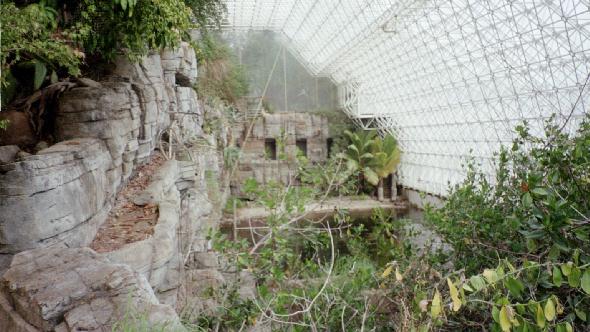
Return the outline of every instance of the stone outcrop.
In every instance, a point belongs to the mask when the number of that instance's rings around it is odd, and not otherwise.
[[[108,152],[102,141],[97,139],[76,139],[59,143],[17,162],[0,165],[0,209],[3,213],[0,217],[0,254],[12,254],[33,248],[50,246],[73,247],[83,246],[89,243],[110,209],[109,197],[109,183],[106,172],[110,161]]]
[[[8,145],[4,146],[0,146],[0,164],[5,164],[10,163],[15,161],[18,153],[20,150],[19,146],[14,145]]]
[[[59,109],[56,121],[56,138],[61,141],[82,137],[89,137],[101,139],[108,149],[109,157],[108,174],[111,194],[116,193],[122,183],[128,179],[137,160],[145,160],[151,152],[151,147],[138,154],[138,140],[140,136],[140,116],[145,113],[140,107],[137,96],[129,83],[117,82],[104,82],[101,88],[82,87],[73,89],[64,93],[59,103]]]
[[[205,154],[195,149],[180,161],[169,161],[136,203],[158,204],[159,218],[153,236],[144,241],[130,244],[114,252],[99,255],[90,249],[80,249],[90,243],[107,217],[117,193],[133,174],[137,166],[149,160],[154,149],[159,148],[161,136],[180,135],[193,141],[200,140],[205,109],[200,105],[193,87],[197,78],[197,61],[194,51],[186,42],[176,50],[150,54],[136,64],[120,57],[109,76],[98,82],[83,78],[77,80],[78,86],[61,95],[56,113],[54,137],[58,143],[52,146],[37,144],[32,155],[13,147],[1,147],[0,157],[0,276],[6,271],[0,285],[0,331],[111,331],[110,326],[131,309],[147,317],[151,323],[169,322],[179,328],[178,318],[172,307],[159,302],[174,304],[183,279],[185,259],[194,247],[205,248],[204,234],[195,235],[209,224],[212,206],[207,195],[206,173],[210,171],[219,176],[219,162],[216,145]]]
[[[9,269],[0,280],[0,331],[52,331],[66,332],[73,331],[111,331],[113,324],[135,317],[146,320],[153,326],[165,326],[172,330],[183,330],[178,317],[172,307],[158,303],[157,299],[145,278],[125,265],[112,263],[104,257],[87,248],[75,249],[38,249],[20,253],[15,256]]]
[[[0,207],[4,213],[0,217],[0,254],[12,254],[25,250],[56,245],[67,247],[76,247],[88,245],[104,221],[116,194],[132,174],[135,166],[148,160],[152,152],[158,145],[159,134],[170,126],[171,122],[192,135],[199,135],[203,109],[199,107],[196,93],[190,88],[176,86],[176,72],[184,75],[192,82],[196,82],[196,58],[193,50],[185,43],[177,51],[164,53],[174,55],[174,62],[162,61],[159,54],[151,54],[135,64],[123,58],[117,61],[113,74],[100,83],[83,78],[79,79],[79,86],[64,93],[59,99],[54,136],[60,143],[39,151],[35,155],[6,153],[6,162],[0,165]],[[184,116],[180,121],[176,121],[178,104]]]
[[[146,277],[158,297],[162,302],[172,304],[176,302],[178,288],[181,284],[185,258],[188,253],[195,229],[202,217],[210,213],[211,207],[210,203],[195,190],[195,175],[194,164],[169,160],[154,175],[148,188],[134,199],[135,204],[139,205],[154,204],[158,206],[159,216],[152,236],[145,240],[128,244],[117,250],[104,254],[112,261],[128,265]]]

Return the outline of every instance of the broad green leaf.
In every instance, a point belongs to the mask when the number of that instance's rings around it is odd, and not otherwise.
[[[495,322],[499,324],[500,320],[499,316],[500,310],[495,306],[493,306],[492,309],[492,316]]]
[[[569,276],[572,270],[573,264],[573,262],[568,262],[566,263],[561,265],[561,270],[564,276]]]
[[[533,202],[532,197],[529,192],[526,192],[522,197],[522,203],[525,208],[528,208],[532,206]]]
[[[543,328],[545,327],[545,323],[546,323],[544,311],[539,303],[537,303],[536,310],[536,323],[538,327]]]
[[[578,308],[574,308],[576,315],[579,319],[585,322],[587,321],[587,314],[583,310]]]
[[[554,261],[559,257],[560,253],[560,251],[559,246],[555,245],[553,245],[550,250],[548,254],[548,258],[552,261]]]
[[[590,294],[590,268],[587,268],[584,273],[581,279],[581,288],[588,294]]]
[[[545,305],[544,310],[545,318],[549,321],[553,321],[555,318],[555,306],[552,300],[550,298]]]
[[[505,284],[509,291],[514,297],[519,298],[520,298],[525,287],[524,287],[523,283],[516,279],[512,277],[507,277]]]
[[[574,331],[573,326],[569,323],[571,322],[566,322],[565,324],[566,328],[566,332],[572,332]]]
[[[554,266],[553,269],[552,279],[555,286],[559,287],[562,283],[562,274],[560,268],[559,268],[556,266]]]
[[[453,305],[452,306],[453,311],[455,311],[455,312],[459,310],[462,304],[461,300],[460,300],[458,291],[456,287],[450,279],[451,278],[447,278],[447,282],[452,300]]]
[[[544,196],[546,196],[550,193],[544,188],[536,188],[531,191],[532,192],[537,195]]]
[[[486,286],[485,280],[480,276],[472,276],[469,281],[471,285],[476,290],[474,291],[478,291],[480,290]]]
[[[36,90],[40,88],[44,81],[47,73],[47,68],[45,64],[41,62],[37,61],[35,61],[34,68],[35,66],[34,79],[34,90]]]
[[[581,270],[577,267],[573,267],[571,270],[571,272],[568,277],[568,282],[570,286],[576,288],[580,286]]]
[[[502,306],[502,307],[499,314],[499,322],[502,329],[502,331],[510,331],[511,326],[512,326],[510,317],[508,315],[508,311],[506,306]]]
[[[436,289],[431,305],[431,317],[435,319],[439,316],[442,310],[441,300],[441,296],[439,291]]]
[[[462,286],[463,289],[469,292],[473,292],[474,290],[468,283],[464,283]]]

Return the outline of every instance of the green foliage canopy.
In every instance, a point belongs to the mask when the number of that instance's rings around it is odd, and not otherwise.
[[[20,9],[12,2],[6,1],[0,4],[0,21],[2,33],[2,41],[0,49],[0,60],[2,72],[1,81],[3,86],[6,85],[7,78],[10,74],[10,68],[18,63],[27,64],[42,63],[53,70],[65,69],[68,74],[73,75],[79,74],[79,65],[84,55],[67,42],[67,36],[56,32],[57,24],[57,12],[53,8],[46,6],[43,2],[36,4],[31,4]]]
[[[190,29],[200,29],[203,34],[212,26],[219,26],[225,7],[221,0],[145,0],[140,3],[136,0],[41,0],[21,3],[17,6],[14,1],[5,1],[0,4],[2,35],[2,42],[0,58],[2,69],[1,84],[5,86],[14,80],[10,78],[11,69],[16,65],[30,63],[38,66],[39,70],[35,70],[35,81],[43,82],[46,78],[46,74],[52,74],[52,80],[56,80],[58,76],[79,75],[82,62],[91,57],[100,61],[109,61],[119,54],[125,54],[132,59],[137,59],[153,49],[172,48],[178,46],[181,40],[188,40]],[[36,82],[35,89],[42,84]]]

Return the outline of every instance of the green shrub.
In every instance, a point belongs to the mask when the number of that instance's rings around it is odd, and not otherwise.
[[[123,53],[134,59],[146,54],[152,49],[172,48],[178,46],[181,40],[188,38],[188,30],[193,27],[191,20],[192,10],[181,0],[147,0],[132,6],[131,1],[115,0],[111,1],[93,0],[82,0],[80,7],[79,19],[70,26],[73,38],[82,45],[87,53],[96,54],[107,60],[112,60],[116,54]]]
[[[80,73],[79,66],[84,59],[101,62],[111,60],[118,54],[125,54],[135,60],[153,50],[176,47],[183,40],[189,40],[189,30],[199,28],[205,36],[210,25],[219,26],[225,7],[221,0],[146,0],[139,2],[135,0],[40,0],[23,2],[18,6],[13,2],[6,1],[0,4],[2,29],[2,44],[0,57],[2,68],[1,85],[6,86],[9,71],[13,66],[30,62],[36,66],[34,81],[35,90],[40,87],[46,76],[51,76],[52,81],[57,80],[58,76],[76,75]]]
[[[451,191],[446,204],[441,210],[429,210],[426,218],[455,248],[453,255],[456,267],[465,269],[466,273],[448,280],[448,291],[433,297],[430,303],[433,321],[448,326],[452,325],[489,327],[493,330],[538,331],[550,329],[560,331],[589,329],[590,304],[590,202],[587,198],[590,190],[590,118],[586,118],[575,135],[567,134],[549,120],[545,127],[545,137],[532,137],[526,124],[516,128],[518,135],[511,148],[501,150],[493,187],[484,174],[479,174],[470,166],[466,180]],[[467,306],[463,310],[432,309],[432,304],[440,299],[454,302],[456,306]],[[444,312],[449,316],[443,319]]]
[[[16,66],[20,66],[20,71],[30,72],[28,80],[35,89],[39,88],[48,75],[55,79],[58,73],[73,75],[79,74],[79,65],[83,57],[83,53],[76,49],[68,40],[67,35],[57,30],[57,12],[43,2],[29,5],[21,8],[17,7],[13,2],[4,1],[0,6],[0,21],[2,33],[2,41],[0,47],[0,58],[1,72],[0,83],[2,87],[3,104],[8,102],[15,93],[16,80],[11,71]]]

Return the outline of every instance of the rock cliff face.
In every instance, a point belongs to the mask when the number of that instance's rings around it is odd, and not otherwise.
[[[149,282],[157,296],[164,303],[175,305],[179,289],[181,285],[185,259],[192,247],[191,243],[193,236],[181,236],[194,234],[201,220],[211,212],[211,205],[203,194],[203,190],[196,190],[195,183],[196,177],[194,171],[183,172],[183,168],[189,165],[171,159],[158,171],[149,187],[135,199],[137,205],[157,204],[159,213],[158,222],[151,237],[145,240],[128,244],[117,250],[105,254],[111,261],[128,265],[143,275]],[[182,190],[182,186],[188,183],[192,183],[189,190]]]
[[[131,310],[146,315],[152,323],[169,323],[177,327],[179,318],[173,310],[183,279],[185,261],[194,249],[206,250],[204,228],[210,225],[212,207],[208,193],[207,173],[219,178],[220,161],[215,138],[209,148],[192,148],[180,158],[166,162],[147,189],[137,197],[135,204],[157,204],[159,213],[153,235],[146,240],[129,244],[111,253],[99,254],[87,248],[106,219],[117,194],[133,174],[136,167],[148,161],[154,149],[162,147],[161,138],[174,136],[175,142],[202,139],[203,112],[192,86],[197,80],[197,63],[193,49],[186,43],[178,49],[149,55],[136,64],[119,58],[112,75],[99,82],[92,82],[68,91],[60,97],[54,136],[59,142],[32,155],[23,155],[17,159],[11,149],[3,149],[0,168],[0,331],[111,331],[111,325]]]
[[[107,172],[109,160],[108,152],[102,141],[95,139],[76,139],[57,144],[19,162],[0,166],[0,209],[3,211],[0,224],[0,253],[11,254],[38,247],[58,246],[65,247],[75,247],[84,245],[91,241],[96,231],[109,209]]]
[[[36,249],[17,254],[14,258],[10,267],[4,275],[0,287],[0,330],[5,331],[111,331],[114,324],[120,321],[125,321],[125,315],[132,312],[139,316],[145,317],[155,324],[162,324],[170,327],[181,328],[178,317],[170,306],[160,304],[146,279],[127,265],[115,264],[88,248],[70,249]]]
[[[117,61],[114,75],[105,81],[90,87],[78,87],[66,92],[60,99],[56,122],[55,136],[60,143],[18,161],[0,165],[0,209],[7,212],[0,216],[0,254],[14,254],[24,250],[55,245],[70,246],[85,246],[91,241],[99,225],[104,222],[114,196],[131,175],[135,166],[146,161],[158,144],[158,136],[172,125],[190,128],[191,135],[199,135],[202,116],[196,95],[192,89],[176,86],[174,73],[186,74],[193,83],[196,78],[196,60],[193,49],[184,44],[179,50],[166,52],[166,57],[174,57],[175,61],[162,61],[159,54],[152,54],[136,64],[122,59]],[[177,121],[178,112],[182,113],[182,121]]]

